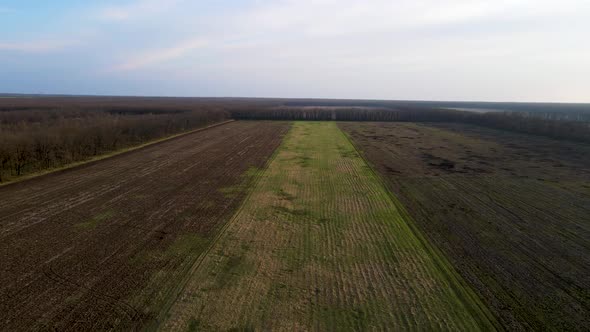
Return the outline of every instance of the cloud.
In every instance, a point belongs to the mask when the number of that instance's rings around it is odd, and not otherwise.
[[[509,98],[508,90],[534,93],[534,83],[541,81],[550,73],[556,78],[550,80],[556,89],[569,88],[573,91],[583,91],[584,78],[590,74],[590,44],[583,42],[589,27],[590,1],[586,0],[431,0],[234,0],[230,1],[148,0],[94,0],[65,12],[38,13],[46,16],[42,20],[15,6],[22,18],[17,28],[0,35],[0,55],[19,58],[22,52],[35,52],[42,55],[64,49],[68,50],[39,64],[50,68],[53,61],[78,73],[88,72],[111,79],[135,79],[136,89],[153,89],[144,78],[167,76],[167,85],[161,94],[174,94],[174,90],[197,86],[207,91],[230,95],[245,91],[258,95],[289,95],[445,98],[481,98],[487,95]],[[429,81],[429,92],[422,86],[422,81]],[[251,76],[264,83],[251,84]],[[79,42],[73,44],[61,40],[68,39]],[[13,36],[26,37],[22,41]]]
[[[239,23],[252,28],[265,28],[269,31],[286,31],[309,37],[348,36],[352,34],[375,33],[390,33],[412,29],[422,29],[431,27],[478,23],[485,21],[511,21],[542,17],[554,19],[556,15],[567,16],[585,7],[588,8],[588,3],[581,0],[565,1],[563,5],[547,0],[433,0],[414,1],[414,0],[279,0],[277,1],[262,1],[237,17]]]
[[[149,16],[160,13],[175,6],[183,0],[137,0],[137,1],[123,5],[109,6],[99,10],[98,18],[103,20],[112,21],[125,21]]]
[[[339,34],[346,34],[352,32],[366,32],[382,30],[387,31],[400,27],[419,26],[467,21],[502,12],[514,6],[517,2],[497,0],[493,2],[478,0],[428,1],[417,1],[403,0],[399,1],[383,0],[362,1],[358,0],[342,0],[338,1],[330,0],[286,0],[258,6],[251,11],[246,16],[252,23],[278,29],[284,29],[298,27],[307,33],[324,35]]]
[[[120,64],[113,67],[110,71],[129,71],[136,70],[155,65],[182,57],[194,50],[208,46],[208,41],[201,39],[195,39],[186,41],[171,47],[152,50],[133,56],[132,58]]]

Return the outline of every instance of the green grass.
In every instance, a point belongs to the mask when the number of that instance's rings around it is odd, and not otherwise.
[[[183,292],[169,313],[164,329],[188,329],[195,319],[207,330],[226,330],[248,326],[258,330],[362,330],[366,329],[419,330],[493,330],[496,324],[487,309],[459,277],[448,263],[416,230],[411,219],[335,124],[330,122],[296,122],[269,166],[238,213],[194,273]]]

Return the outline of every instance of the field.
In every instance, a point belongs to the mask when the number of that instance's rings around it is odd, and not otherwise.
[[[420,330],[489,330],[495,328],[495,321],[486,308],[443,257],[413,229],[412,222],[401,207],[359,155],[347,138],[333,122],[296,122],[239,211],[192,271],[177,301],[172,305],[162,328],[168,330],[361,330],[369,329]]]
[[[442,110],[428,102],[412,102],[197,98],[61,97],[5,98],[0,108],[0,330],[442,330],[590,330],[590,132],[582,104],[553,118],[560,104],[548,104],[533,115]],[[533,110],[536,104],[515,104],[516,109]]]
[[[341,123],[340,127],[344,129],[403,204],[427,238],[444,253],[494,313],[504,327],[511,329],[558,330],[587,330],[590,325],[590,225],[588,217],[590,212],[590,146],[457,124]]]
[[[0,326],[2,330],[122,330],[139,329],[154,320],[163,304],[176,292],[178,282],[188,271],[196,259],[238,207],[259,169],[263,168],[289,127],[288,123],[233,122],[170,140],[96,163],[22,182],[0,187]]]

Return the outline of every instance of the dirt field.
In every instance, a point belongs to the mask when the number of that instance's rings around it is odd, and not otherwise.
[[[297,122],[240,210],[205,256],[196,265],[182,293],[172,307],[163,330],[338,330],[489,330],[495,328],[492,315],[472,291],[437,252],[415,232],[398,204],[363,160],[334,122]]]
[[[561,330],[589,330],[590,324],[590,146],[463,125],[424,125],[393,123],[339,123],[380,173],[416,221],[420,228],[434,244],[443,250],[461,274],[477,291],[505,327],[510,329]]]
[[[290,126],[286,123],[235,122],[188,135],[79,168],[0,188],[0,324],[3,330],[73,330],[137,329],[154,320],[162,306],[175,291],[179,281],[224,223],[235,211],[244,197],[245,190],[281,141]]]

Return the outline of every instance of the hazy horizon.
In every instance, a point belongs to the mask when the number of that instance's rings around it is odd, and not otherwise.
[[[447,104],[458,103],[465,103],[470,104],[474,103],[489,104],[557,104],[586,105],[590,106],[590,102],[572,102],[550,101],[505,101],[483,100],[440,100],[418,99],[399,99],[355,98],[308,97],[283,97],[279,96],[275,97],[255,96],[211,96],[205,95],[201,96],[197,95],[134,95],[112,94],[84,94],[50,93],[15,93],[17,92],[8,93],[0,91],[0,98],[18,98],[37,97],[41,98],[48,97],[85,98],[83,97],[112,98],[179,98],[212,99],[257,99],[280,100],[302,100],[351,101],[367,101],[371,102],[375,101],[392,102],[441,103]],[[443,105],[440,107],[451,107]]]
[[[227,2],[174,0],[88,1],[59,0],[40,4],[30,0],[6,0],[0,6],[0,93],[132,96],[294,98],[509,102],[551,102],[590,103],[587,91],[590,72],[590,44],[585,41],[590,27],[590,2],[579,0],[557,2],[544,0],[484,1],[425,1],[289,0],[232,0]]]

